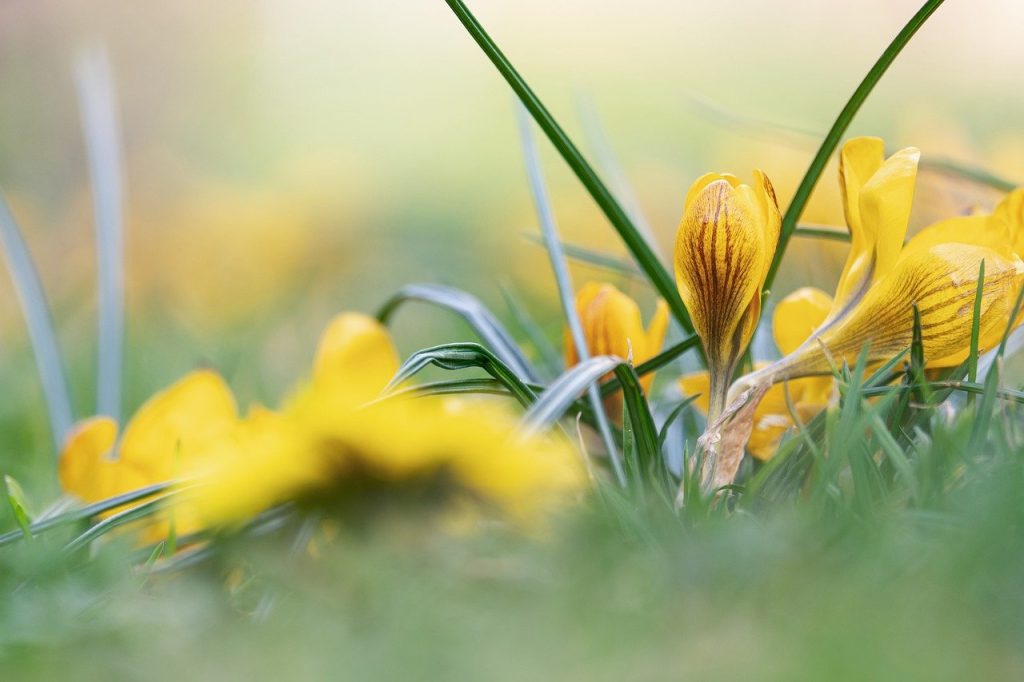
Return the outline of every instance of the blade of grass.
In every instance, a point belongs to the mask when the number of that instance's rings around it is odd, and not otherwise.
[[[777,248],[764,285],[764,291],[770,290],[793,232],[810,196],[828,161],[855,116],[875,86],[899,54],[925,22],[942,4],[945,0],[926,0],[883,52],[858,86],[831,126],[802,180],[783,218]]]
[[[644,376],[665,366],[683,354],[686,350],[698,346],[700,342],[698,336],[691,336],[665,350],[646,361],[636,366],[635,370],[638,376]],[[601,385],[601,394],[604,398],[619,389],[620,385],[617,379],[613,378]]]
[[[610,183],[621,204],[658,259],[663,260],[664,256],[659,247],[653,231],[640,206],[639,201],[609,142],[593,101],[589,97],[579,96],[575,98],[577,113],[583,125],[584,139],[597,158],[597,162]]]
[[[794,231],[794,236],[808,238],[820,239],[848,243],[851,239],[849,232],[843,229],[838,229],[830,227],[822,227],[810,225],[798,225]]]
[[[386,325],[399,306],[405,302],[414,300],[439,306],[451,310],[461,316],[504,363],[514,370],[516,374],[530,381],[537,381],[536,371],[522,353],[507,330],[481,301],[465,291],[452,287],[434,284],[411,284],[404,287],[384,303],[378,311],[377,318]]]
[[[983,258],[979,266],[979,274],[973,310],[969,355],[967,361],[967,378],[969,382],[975,382],[977,378],[981,309],[985,272],[985,262]],[[975,396],[969,395],[967,399],[968,406],[973,405]]]
[[[11,277],[20,302],[28,333],[33,349],[47,407],[55,450],[59,450],[74,421],[69,390],[51,314],[41,283],[26,244],[5,199],[0,194],[0,243],[3,247]]]
[[[560,241],[565,255],[570,259],[608,270],[620,275],[632,278],[640,277],[644,274],[638,270],[635,265],[629,262],[576,244]],[[527,240],[543,246],[543,236],[527,233],[523,235]]]
[[[525,406],[531,405],[536,398],[536,393],[531,389],[504,363],[485,347],[474,343],[454,343],[423,349],[412,354],[402,365],[383,392],[387,393],[406,381],[426,367],[432,365],[448,370],[459,370],[469,368],[481,368],[504,386]]]
[[[445,0],[446,3],[513,90],[524,106],[606,216],[654,287],[666,301],[673,315],[686,332],[693,333],[691,321],[679,295],[672,277],[657,257],[604,183],[544,105],[516,70],[461,0]]]
[[[116,508],[167,491],[174,483],[166,482],[145,487],[104,500],[35,522],[30,527],[31,535],[38,535],[43,532],[87,519]],[[0,535],[0,547],[16,541],[23,537],[21,530]]]
[[[112,72],[107,53],[97,46],[81,54],[75,61],[74,72],[90,174],[96,237],[97,271],[98,278],[97,413],[120,420],[123,361],[124,313],[123,179],[120,158],[119,130]]]
[[[563,311],[578,358],[582,361],[589,359],[589,351],[576,308],[575,294],[570,275],[558,237],[557,228],[544,181],[536,148],[525,109],[520,105],[517,109],[520,137],[531,193],[555,278]],[[620,484],[625,485],[626,479],[622,462],[608,423],[597,384],[592,384],[588,389],[588,398],[597,420],[598,428],[616,477]]]
[[[923,159],[920,163],[921,167],[930,170],[947,175],[968,180],[977,184],[1006,192],[1010,192],[1020,185],[1004,178],[997,176],[986,170],[970,166],[956,161],[945,159]]]
[[[534,347],[549,376],[557,375],[561,370],[561,355],[547,338],[542,330],[523,303],[506,283],[499,281],[499,289],[514,320],[519,328],[527,337]]]

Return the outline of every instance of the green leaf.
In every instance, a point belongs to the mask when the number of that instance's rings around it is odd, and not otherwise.
[[[442,345],[416,351],[402,364],[395,376],[384,390],[386,394],[425,368],[432,365],[448,370],[460,370],[470,368],[478,368],[484,370],[504,386],[525,406],[531,405],[536,398],[535,392],[530,388],[503,362],[492,352],[479,344],[462,342]]]
[[[31,534],[36,535],[50,530],[79,522],[93,517],[116,508],[169,490],[175,483],[165,482],[144,487],[51,517],[38,520],[30,526]],[[0,535],[0,547],[19,540],[25,537],[19,530]]]
[[[553,211],[550,203],[529,121],[524,109],[519,106],[518,115],[521,144],[532,197],[557,287],[562,310],[579,360],[588,360],[589,350],[575,303],[575,294],[566,260],[562,251]],[[594,384],[588,388],[588,399],[597,422],[598,430],[612,464],[616,477],[621,485],[626,483],[625,475],[598,388]]]
[[[41,282],[22,234],[4,198],[0,194],[0,243],[6,256],[9,271],[20,302],[28,333],[32,346],[48,412],[55,451],[59,448],[72,426],[74,419],[68,385],[50,309]]]
[[[608,270],[616,274],[628,277],[635,278],[643,275],[634,264],[611,255],[606,254],[575,244],[568,243],[560,240],[559,243],[566,257],[570,259]],[[543,238],[539,235],[527,233],[523,236],[529,241],[544,246]]]
[[[535,433],[551,428],[576,402],[577,398],[609,373],[614,372],[623,389],[624,414],[629,420],[636,446],[637,460],[636,469],[649,481],[662,481],[664,465],[659,447],[657,430],[643,391],[636,373],[631,365],[623,359],[613,356],[596,356],[580,362],[551,383],[527,411],[522,420],[522,431],[527,434]]]
[[[123,178],[117,114],[112,72],[108,55],[102,48],[94,48],[79,55],[75,63],[75,78],[90,175],[95,228],[98,285],[97,314],[98,318],[97,359],[97,413],[120,420],[124,332],[124,297]]]
[[[653,286],[666,301],[675,318],[687,333],[693,333],[692,324],[676,288],[674,280],[604,183],[544,105],[527,84],[461,0],[444,0],[475,41],[511,87],[527,110],[603,212]]]
[[[496,356],[519,376],[530,381],[536,381],[538,377],[535,371],[504,327],[497,319],[477,298],[466,292],[456,288],[442,285],[417,283],[405,286],[382,305],[377,314],[378,319],[386,325],[399,306],[408,301],[419,301],[448,309],[458,314],[469,324]]]
[[[876,61],[840,112],[821,144],[802,180],[783,218],[777,248],[764,287],[765,292],[770,290],[792,235],[814,188],[830,158],[853,119],[876,85],[895,59],[919,29],[945,0],[927,0],[897,35]]]
[[[29,511],[25,493],[18,482],[12,477],[5,474],[3,478],[7,500],[17,522],[24,539],[32,539],[33,535],[31,531],[31,515]]]

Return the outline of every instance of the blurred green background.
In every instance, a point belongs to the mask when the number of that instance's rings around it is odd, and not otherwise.
[[[499,285],[505,285],[527,304],[558,344],[559,317],[543,250],[522,236],[536,230],[517,141],[512,94],[440,0],[391,2],[253,1],[112,2],[9,0],[0,5],[0,184],[27,236],[53,306],[81,417],[93,411],[95,261],[87,169],[72,76],[72,60],[85,48],[101,44],[109,51],[117,86],[126,178],[128,326],[126,409],[198,364],[212,364],[227,375],[243,404],[255,399],[271,401],[308,369],[316,335],[330,315],[342,309],[372,310],[402,284],[426,279],[472,290],[505,316]],[[479,0],[471,8],[573,136],[600,162],[584,121],[597,119],[665,254],[669,252],[686,187],[705,170],[731,171],[746,177],[754,166],[767,170],[784,202],[793,191],[821,135],[866,70],[918,4],[915,0],[826,3],[817,0],[704,2]],[[850,132],[883,135],[891,148],[916,144],[928,159],[951,159],[985,168],[1016,182],[1024,177],[1024,95],[1018,86],[1024,46],[1015,36],[1024,16],[1021,2],[947,3],[921,31],[874,92]],[[0,276],[0,380],[6,388],[0,407],[0,464],[17,476],[46,480],[51,460],[42,399],[13,288]],[[544,144],[546,167],[564,239],[621,255],[615,235],[554,153]],[[993,191],[926,170],[921,176],[914,225],[995,200]],[[776,289],[812,283],[831,289],[844,251],[797,240]],[[395,323],[402,352],[468,334],[446,316],[409,307]],[[811,223],[842,224],[834,170],[829,170],[805,217]],[[620,282],[650,310],[651,294],[640,284]],[[578,267],[577,281],[608,274]]]

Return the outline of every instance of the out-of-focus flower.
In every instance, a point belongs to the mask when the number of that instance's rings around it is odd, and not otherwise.
[[[61,454],[59,465],[60,482],[64,491],[88,503],[93,503],[155,484],[172,481],[191,468],[207,443],[233,431],[237,420],[236,404],[230,390],[219,375],[209,370],[200,370],[191,373],[149,399],[128,422],[118,443],[118,424],[107,416],[98,416],[80,422],[69,436]],[[168,536],[169,524],[173,518],[176,534],[183,536],[199,530],[201,525],[186,507],[177,506],[158,513],[145,527],[143,540],[151,543]]]
[[[779,235],[781,217],[771,182],[761,171],[754,171],[754,186],[743,184],[734,176],[710,173],[699,178],[691,187],[686,198],[684,212],[676,237],[674,261],[677,286],[706,352],[709,372],[709,417],[714,420],[725,406],[726,391],[743,353],[751,340],[760,316],[762,289],[772,260]]]
[[[1024,196],[1019,189],[1009,195],[991,215],[970,216],[942,221],[921,231],[903,246],[917,152],[905,149],[883,163],[881,140],[860,137],[845,144],[841,157],[842,179],[852,241],[851,252],[839,282],[836,298],[827,319],[805,342],[778,361],[738,379],[729,390],[728,409],[709,428],[700,440],[717,461],[713,485],[721,485],[733,479],[753,424],[758,403],[776,382],[830,372],[834,362],[853,363],[866,347],[868,362],[881,362],[911,346],[915,306],[919,312],[925,358],[929,367],[957,366],[968,355],[980,265],[986,265],[981,295],[979,350],[991,349],[1010,323],[1011,310],[1024,279],[1024,263],[1020,256]]]
[[[826,407],[831,397],[833,380],[831,376],[810,376],[772,385],[758,405],[754,413],[752,429],[747,448],[751,455],[762,460],[767,460],[774,454],[785,432],[794,425],[793,413],[803,424]],[[773,315],[773,331],[776,344],[783,356],[794,351],[824,320],[832,307],[832,297],[819,289],[807,287],[790,294],[776,305]],[[698,396],[693,404],[706,415],[709,408],[709,375],[706,370],[685,375],[679,382],[684,394]],[[758,362],[754,369],[766,368],[770,363]]]
[[[578,456],[565,441],[544,437],[523,438],[517,434],[515,416],[493,404],[450,399],[392,399],[365,404],[377,396],[398,369],[397,355],[387,332],[371,317],[349,313],[335,319],[324,334],[318,351],[312,381],[292,398],[279,413],[261,410],[248,416],[231,435],[212,445],[192,474],[198,484],[191,501],[202,518],[217,526],[238,523],[273,505],[290,500],[341,500],[349,486],[378,485],[397,487],[427,480],[443,480],[454,501],[470,498],[494,506],[515,520],[532,521],[549,505],[580,489],[585,480]]]
[[[642,363],[658,354],[662,348],[668,324],[668,308],[664,300],[659,300],[654,314],[647,329],[644,329],[639,308],[635,301],[611,284],[589,282],[577,293],[576,306],[589,352],[593,355],[614,355],[631,360],[635,364]],[[580,360],[571,335],[567,329],[565,335],[566,366],[573,366]],[[620,393],[606,398],[606,405],[613,418],[621,419],[622,410]],[[654,375],[650,373],[640,379],[645,391],[649,391]]]

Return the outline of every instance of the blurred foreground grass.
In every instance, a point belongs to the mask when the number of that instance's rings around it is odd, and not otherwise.
[[[378,519],[367,528],[348,528],[316,558],[288,549],[295,533],[277,532],[259,541],[223,546],[213,559],[178,572],[150,575],[131,569],[127,544],[104,545],[91,562],[57,559],[57,542],[22,543],[0,553],[0,641],[5,679],[536,679],[609,680],[684,679],[863,680],[1018,679],[1023,670],[1024,592],[1019,579],[1024,563],[1021,451],[1005,451],[975,463],[966,482],[954,486],[935,509],[906,511],[877,508],[869,518],[799,504],[786,510],[701,523],[683,532],[668,519],[645,518],[643,536],[634,535],[596,508],[563,522],[548,541],[536,542],[495,529],[467,539],[432,530],[409,514]],[[970,427],[963,419],[949,440]]]

